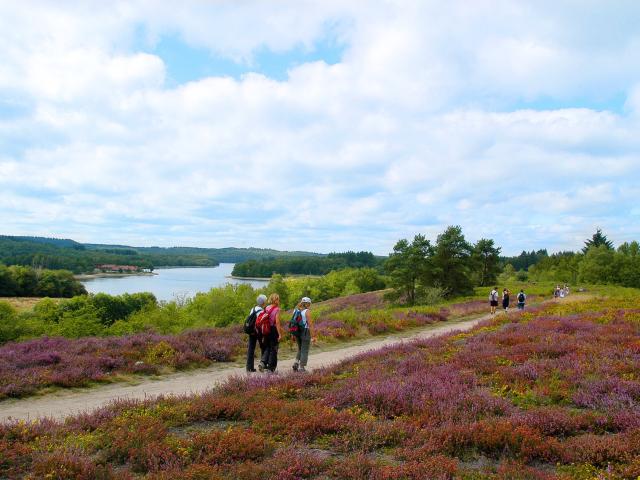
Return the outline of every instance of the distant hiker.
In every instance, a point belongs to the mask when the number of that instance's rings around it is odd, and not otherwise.
[[[508,311],[510,300],[510,293],[508,289],[504,287],[502,295],[502,306],[505,312],[509,312]]]
[[[569,294],[569,287],[566,283],[564,286],[565,294],[565,296],[568,296]]]
[[[525,306],[526,298],[526,294],[525,294],[523,289],[521,289],[517,296],[517,302],[518,300],[517,306],[518,310],[524,310]]]
[[[251,310],[244,324],[244,330],[248,335],[248,345],[246,363],[246,372],[255,372],[254,363],[255,352],[256,344],[258,343],[259,339],[258,333],[255,326],[257,317],[264,310],[264,306],[267,300],[266,295],[260,294],[256,300],[256,305]],[[263,345],[260,341],[261,354],[263,351]]]
[[[294,312],[294,316],[291,320],[301,327],[294,336],[298,349],[295,361],[292,367],[294,371],[305,372],[308,359],[308,355],[312,336],[312,321],[310,309],[311,301],[310,297],[303,297]],[[298,312],[299,318],[295,313]],[[312,339],[315,341],[315,337]]]
[[[497,286],[490,292],[489,301],[490,299],[491,315],[495,314],[496,310],[496,308],[498,305],[498,288]]]
[[[554,298],[559,298],[560,296],[560,287],[561,286],[557,285],[554,291],[554,295],[553,293]]]
[[[258,368],[260,371],[267,370],[275,373],[277,366],[277,359],[279,344],[281,337],[280,314],[280,298],[278,294],[274,293],[269,296],[269,304],[265,309],[265,324],[262,328],[264,350]]]

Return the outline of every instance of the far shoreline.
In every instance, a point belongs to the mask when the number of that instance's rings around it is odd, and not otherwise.
[[[159,275],[154,272],[150,272],[120,273],[110,273],[102,272],[100,273],[87,274],[83,274],[73,275],[76,280],[82,281],[100,278],[115,278],[137,276],[148,276]]]
[[[230,275],[225,277],[226,278],[234,280],[238,280],[243,281],[241,280],[252,281],[261,281],[268,282],[272,279],[269,277],[243,277]]]

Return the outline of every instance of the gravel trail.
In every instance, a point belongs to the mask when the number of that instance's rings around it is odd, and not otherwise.
[[[63,390],[45,395],[22,399],[0,401],[0,423],[11,419],[30,420],[42,417],[49,417],[60,419],[81,412],[94,409],[116,399],[142,399],[159,395],[196,393],[210,388],[235,375],[245,375],[245,369],[237,364],[217,364],[210,367],[168,375],[158,379],[144,379],[139,383],[134,385],[118,383],[103,385],[91,388],[72,390]],[[367,341],[361,344],[347,346],[330,350],[322,351],[312,345],[309,357],[308,369],[327,366],[364,352],[407,341],[432,337],[457,330],[468,330],[480,322],[489,319],[492,315],[484,315],[473,319],[441,323],[407,333],[401,333]],[[279,372],[290,372],[294,359],[279,360],[278,368]],[[261,375],[257,372],[252,375]]]

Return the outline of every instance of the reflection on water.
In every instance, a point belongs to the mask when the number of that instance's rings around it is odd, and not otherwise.
[[[253,280],[241,280],[226,278],[231,274],[234,264],[226,263],[217,267],[197,268],[171,268],[154,270],[157,275],[145,276],[135,276],[100,278],[82,281],[89,293],[105,293],[116,295],[125,293],[150,292],[154,294],[158,300],[170,301],[176,299],[181,299],[194,296],[198,292],[205,292],[214,287],[222,286],[228,283],[235,284],[246,283],[258,288],[266,285],[267,281]]]

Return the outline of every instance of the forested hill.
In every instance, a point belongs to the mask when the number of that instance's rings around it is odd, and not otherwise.
[[[252,248],[237,248],[233,247],[221,248],[177,247],[170,247],[166,248],[153,246],[154,247],[131,247],[120,245],[85,244],[85,248],[102,250],[106,249],[119,248],[134,249],[140,253],[153,254],[188,255],[206,256],[222,263],[237,263],[249,260],[256,260],[269,258],[286,257],[318,257],[323,255],[317,253],[300,251],[281,251],[272,249]]]
[[[271,249],[243,248],[143,247],[134,247],[125,245],[83,244],[72,240],[41,237],[0,236],[0,264],[8,265],[22,265],[52,269],[64,269],[79,273],[91,272],[99,264],[133,265],[145,268],[153,268],[161,266],[215,266],[222,262],[235,263],[253,259],[257,259],[292,256],[318,256],[311,252],[283,252]]]
[[[254,260],[239,263],[234,266],[233,275],[240,277],[269,277],[275,273],[280,274],[323,275],[331,271],[346,268],[380,267],[385,257],[377,257],[369,252],[344,252],[312,257],[294,256]]]

